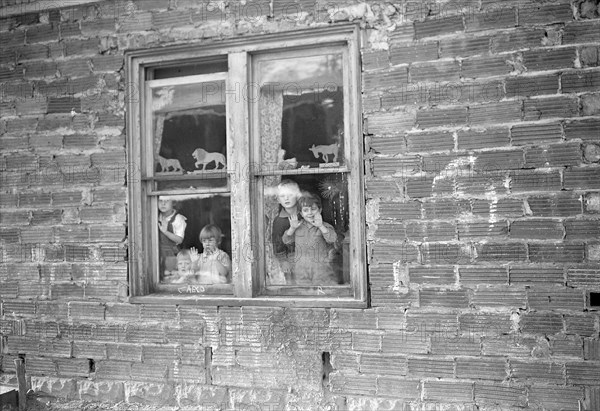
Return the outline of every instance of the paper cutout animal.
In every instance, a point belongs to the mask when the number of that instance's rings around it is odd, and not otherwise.
[[[278,151],[278,168],[283,170],[286,169],[295,169],[297,166],[297,162],[296,158],[286,159],[284,161],[284,157],[286,152],[283,148]]]
[[[178,159],[168,159],[163,157],[159,155],[158,158],[159,163],[161,167],[161,172],[176,171],[183,171],[182,167]]]
[[[203,170],[210,163],[214,161],[215,163],[215,169],[218,168],[220,163],[225,169],[226,165],[226,160],[224,155],[220,153],[216,152],[208,152],[202,148],[198,148],[191,154],[196,160],[195,167],[198,168],[201,164]]]
[[[333,155],[333,162],[337,161],[339,147],[337,143],[329,145],[321,145],[315,146],[314,144],[308,149],[313,152],[314,157],[318,159],[320,154],[322,157],[324,162],[327,163],[329,162],[329,155]]]

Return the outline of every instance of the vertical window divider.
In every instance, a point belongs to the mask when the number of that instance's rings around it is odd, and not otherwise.
[[[259,115],[260,85],[255,82],[255,76],[257,64],[251,53],[249,57],[251,63],[249,71],[248,103],[250,116],[250,127],[251,133],[249,137],[251,148],[247,170],[247,177],[251,183],[251,195],[256,228],[252,236],[253,251],[250,255],[255,265],[254,275],[255,285],[254,290],[255,294],[263,294],[266,287],[267,265],[264,258],[266,254],[265,248],[268,241],[265,230],[267,223],[263,202],[258,199],[262,196],[264,185],[264,176],[259,176],[255,173],[260,172],[261,153],[260,130],[258,119]]]
[[[359,32],[356,27],[354,31],[348,38],[348,47],[344,52],[347,57],[344,84],[348,91],[347,107],[348,119],[346,126],[349,134],[345,142],[357,142],[349,147],[348,156],[350,173],[362,173],[364,169],[363,163],[364,143],[362,124],[362,119],[360,87],[360,77],[361,73],[359,43]],[[365,227],[359,227],[358,221],[362,225],[365,221],[365,207],[363,178],[357,176],[349,179],[349,196],[350,220],[358,223],[354,226],[361,229],[351,230],[351,242],[350,259],[356,268],[351,271],[354,298],[361,301],[367,301],[367,290],[366,243]],[[357,164],[352,163],[357,160]]]
[[[143,239],[143,218],[145,214],[144,206],[145,202],[145,188],[141,181],[135,181],[135,178],[142,178],[140,159],[137,153],[141,153],[141,138],[127,140],[131,147],[127,150],[128,156],[128,167],[127,184],[129,192],[128,214],[129,230],[128,269],[130,273],[141,273],[146,265],[145,259],[147,244]],[[132,136],[138,136],[142,134],[140,128],[142,125],[140,107],[140,88],[144,81],[144,68],[135,62],[134,56],[129,55],[126,60],[126,70],[129,80],[126,91],[127,95],[128,112],[127,133]],[[143,295],[150,293],[150,279],[145,275],[131,275],[131,285],[130,296]]]
[[[248,164],[250,149],[248,104],[242,92],[248,81],[248,56],[246,52],[235,52],[229,54],[229,69],[225,92],[227,109],[229,113],[227,122],[228,146],[228,169],[230,177],[237,178],[237,184],[231,184],[232,255],[233,261],[232,282],[234,286],[234,295],[239,298],[249,298],[253,296],[253,280],[252,275],[253,265],[248,256],[252,254],[252,228],[250,197],[250,175],[245,175],[244,170],[249,169],[244,165]],[[239,171],[239,176],[235,175]]]
[[[154,196],[148,198],[148,193],[152,192],[154,183],[153,179],[148,179],[143,183],[144,189],[144,195],[147,200],[145,213],[146,217],[144,220],[150,221],[149,227],[145,225],[146,232],[144,234],[145,238],[150,238],[149,245],[144,253],[145,265],[150,273],[152,280],[150,281],[151,291],[154,291],[152,285],[156,283],[159,277],[158,268],[158,253],[149,251],[159,249],[158,233],[156,228],[158,225],[158,216],[156,212],[152,212],[152,210],[157,210],[158,198]],[[140,89],[140,97],[143,99],[144,107],[141,136],[147,136],[152,134],[153,126],[153,117],[151,113],[151,96],[152,90],[147,77]],[[142,165],[143,169],[142,174],[145,177],[154,177],[153,145],[142,144]]]

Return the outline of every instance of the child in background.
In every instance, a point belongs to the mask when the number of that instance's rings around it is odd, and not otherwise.
[[[299,220],[296,214],[290,215],[289,220],[290,227],[286,230],[282,238],[285,244],[295,243],[294,275],[296,284],[311,285],[338,285],[339,281],[330,263],[329,251],[337,239],[337,235],[332,225],[323,221],[321,214],[322,204],[319,197],[306,193],[297,201],[303,219]]]
[[[159,216],[158,220],[159,232],[160,272],[164,276],[166,263],[165,262],[168,257],[175,257],[179,251],[179,246],[183,241],[187,224],[186,217],[178,213],[175,208],[174,201],[160,196],[158,202]]]
[[[290,284],[294,282],[293,277],[294,276],[292,268],[294,257],[294,243],[286,244],[283,240],[283,236],[286,230],[290,228],[290,216],[298,214],[297,201],[301,194],[298,184],[294,181],[288,179],[284,179],[277,185],[277,199],[279,203],[279,208],[277,214],[272,218],[271,233],[271,240],[274,254],[285,277],[286,283]]]
[[[195,273],[193,269],[192,254],[189,250],[185,249],[180,251],[177,255],[177,271],[169,272],[165,271],[165,277],[164,281],[167,283],[196,283]]]
[[[231,260],[227,253],[219,248],[223,235],[221,229],[215,225],[209,224],[202,229],[199,236],[203,246],[203,251],[200,255],[195,248],[191,248],[191,253],[192,267],[196,274],[197,282],[201,284],[221,284],[228,283],[231,273]]]

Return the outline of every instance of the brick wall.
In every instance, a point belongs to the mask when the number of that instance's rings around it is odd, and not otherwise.
[[[0,9],[0,283],[0,381],[14,381],[14,357],[24,356],[34,390],[72,399],[141,402],[187,407],[269,409],[401,409],[426,410],[600,409],[600,351],[597,295],[600,291],[600,12],[598,1],[505,1],[417,2],[289,1],[201,2],[182,0],[106,1],[76,6],[54,2],[48,5],[6,0]],[[362,53],[368,244],[371,307],[364,310],[207,307],[127,304],[125,133],[123,49],[301,28],[345,20],[360,21],[365,33]]]

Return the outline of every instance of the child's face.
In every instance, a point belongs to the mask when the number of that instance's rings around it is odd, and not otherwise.
[[[211,238],[207,238],[201,239],[202,244],[205,251],[207,251],[211,252],[216,250],[218,246],[217,240],[213,237],[209,237]]]
[[[191,267],[192,265],[191,260],[187,259],[179,259],[177,263],[178,273],[181,274],[186,274],[190,272],[191,271]]]
[[[159,199],[158,201],[158,205],[159,211],[163,213],[167,213],[173,210],[173,204],[172,200],[164,199]]]
[[[287,186],[283,186],[278,188],[278,192],[277,197],[279,203],[285,208],[295,207],[297,200],[297,191],[292,188]]]
[[[304,219],[310,223],[312,223],[313,222],[316,215],[321,213],[321,208],[320,208],[315,204],[310,205],[312,206],[303,206],[301,210],[301,214],[303,218]]]

